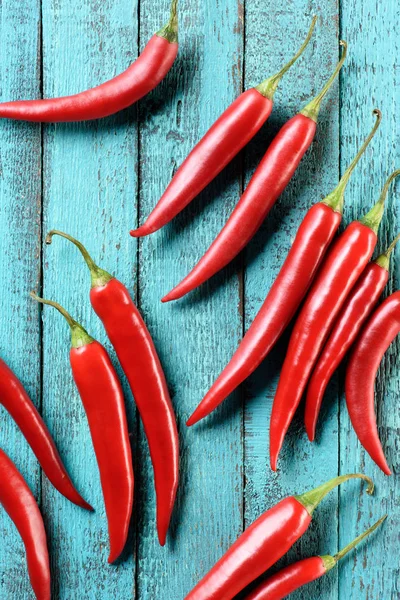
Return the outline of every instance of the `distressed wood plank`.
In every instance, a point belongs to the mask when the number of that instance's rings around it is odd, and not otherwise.
[[[181,480],[171,533],[165,549],[159,548],[156,538],[153,481],[146,444],[142,432],[138,462],[146,467],[141,482],[137,586],[139,598],[155,600],[184,597],[236,538],[242,529],[242,419],[238,397],[217,416],[203,425],[187,430],[185,422],[232,353],[241,335],[242,325],[239,303],[239,285],[236,265],[232,265],[212,282],[182,301],[163,306],[159,299],[188,272],[212,241],[234,207],[240,192],[240,161],[235,161],[214,183],[166,228],[140,242],[139,267],[139,305],[152,333],[165,368],[178,418],[181,446]],[[236,1],[180,0],[179,7],[181,48],[177,64],[165,81],[140,107],[141,144],[140,181],[140,218],[142,222],[160,197],[175,170],[212,123],[241,91],[242,8]],[[141,0],[141,46],[160,25],[160,14],[167,14],[168,0],[162,2],[163,11],[154,11],[154,1]]]
[[[1,311],[0,332],[2,341],[0,351],[1,355],[22,381],[36,406],[40,409],[40,330],[35,308],[28,301],[28,291],[36,285],[39,278],[41,190],[40,166],[41,162],[40,127],[7,121],[0,121],[0,276],[2,283],[0,302]],[[16,3],[11,0],[2,0],[0,15],[0,40],[1,62],[0,72],[1,100],[18,99],[23,94],[38,96],[40,88],[40,45],[39,41],[40,23],[40,4],[38,0],[22,0]],[[19,534],[2,508],[0,514],[0,598],[33,598],[27,571],[24,548]],[[2,408],[0,426],[0,445],[9,455],[26,479],[39,503],[41,494],[40,471],[37,461],[21,433],[9,415]]]
[[[132,287],[135,281],[135,245],[126,232],[136,213],[136,170],[137,154],[136,107],[112,117],[100,121],[77,124],[48,125],[44,130],[44,231],[54,227],[68,231],[86,243],[96,260]],[[53,310],[46,307],[43,313],[44,392],[43,399],[46,418],[61,441],[61,450],[68,455],[67,463],[85,497],[94,505],[96,512],[91,515],[59,499],[48,485],[44,487],[44,503],[52,536],[51,551],[54,574],[53,596],[60,599],[80,598],[84,600],[116,598],[129,600],[134,597],[134,540],[129,541],[124,562],[111,566],[107,566],[108,538],[106,518],[96,462],[85,415],[72,378],[69,363],[69,334],[65,321]],[[44,96],[49,97],[79,91],[104,81],[124,70],[137,57],[137,2],[84,0],[71,1],[43,0]],[[57,237],[52,246],[45,249],[44,280],[44,295],[59,301],[100,341],[109,348],[103,328],[89,305],[90,281],[88,271],[76,249]],[[134,438],[136,426],[131,395],[126,394],[129,428]]]
[[[371,0],[361,4],[354,0],[341,4],[341,28],[344,36],[351,39],[351,62],[343,80],[341,127],[344,139],[349,142],[342,147],[342,168],[360,141],[369,110],[376,106],[382,110],[383,118],[381,128],[368,157],[354,181],[352,207],[345,213],[349,220],[366,212],[379,196],[380,190],[389,173],[399,167],[400,155],[398,144],[400,133],[400,123],[398,117],[400,98],[400,79],[398,65],[400,46],[396,24],[400,15],[399,6],[394,3],[382,3]],[[382,529],[373,539],[343,564],[340,569],[340,597],[354,599],[397,598],[400,592],[400,573],[398,553],[392,551],[399,546],[400,513],[399,488],[400,414],[399,406],[400,384],[398,361],[400,347],[398,339],[386,355],[379,375],[376,395],[380,436],[393,473],[393,477],[386,477],[363,450],[350,424],[343,396],[340,407],[340,458],[341,470],[362,470],[371,475],[376,483],[375,499],[360,496],[358,503],[346,501],[341,497],[340,545],[345,544],[382,515],[388,513],[389,517]],[[381,227],[376,254],[385,248],[400,229],[399,200],[400,187],[398,180],[389,193],[385,218]],[[385,295],[400,288],[400,255],[398,247],[392,262],[392,273]]]
[[[286,495],[305,491],[336,475],[338,467],[338,435],[336,406],[324,415],[324,430],[319,432],[318,441],[312,445],[307,441],[300,409],[287,436],[281,453],[278,474],[272,474],[269,465],[269,420],[278,378],[288,339],[287,335],[244,386],[245,400],[245,520],[247,526],[265,510]],[[277,275],[299,225],[308,208],[332,190],[338,182],[338,85],[335,84],[322,108],[316,138],[293,179],[254,240],[249,245],[245,254],[245,283],[244,288],[245,328],[249,327]],[[338,9],[335,0],[325,0],[317,6],[319,16],[312,43],[303,56],[284,78],[276,95],[274,110],[263,131],[254,144],[250,145],[246,157],[246,183],[270,141],[284,123],[299,110],[321,87],[334,68],[338,55]],[[268,6],[258,0],[247,0],[246,5],[245,88],[254,85],[280,68],[296,50],[306,32],[315,9],[309,3],[280,1]],[[337,496],[334,492],[318,510],[310,530],[278,566],[318,553],[328,553],[336,549],[337,517]],[[327,600],[337,598],[337,572],[324,581],[317,582],[292,595],[293,599],[321,597]],[[350,495],[359,493],[356,484],[353,491],[347,490]]]

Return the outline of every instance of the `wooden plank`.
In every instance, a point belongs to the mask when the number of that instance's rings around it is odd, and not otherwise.
[[[49,125],[44,130],[44,231],[55,227],[69,232],[82,240],[99,263],[114,273],[131,288],[135,285],[135,244],[128,235],[128,230],[136,215],[136,168],[137,154],[136,107],[107,119],[89,123]],[[43,314],[44,385],[43,398],[46,418],[55,432],[72,474],[83,493],[97,511],[91,515],[60,499],[48,485],[44,486],[44,502],[52,540],[50,545],[54,580],[53,591],[57,599],[81,598],[85,599],[134,598],[134,541],[130,539],[124,561],[114,566],[107,566],[108,538],[106,519],[97,467],[85,415],[72,379],[69,363],[69,334],[65,321],[47,306]],[[48,97],[79,91],[104,81],[124,70],[137,56],[137,28],[136,3],[122,0],[110,0],[100,3],[95,0],[61,2],[43,1],[44,95]],[[91,309],[88,298],[90,283],[88,271],[76,249],[63,240],[55,239],[53,245],[45,250],[44,279],[44,295],[62,303],[92,334],[109,348],[103,328]],[[127,395],[129,427],[134,438],[136,426],[131,396]]]
[[[40,126],[0,121],[0,275],[2,286],[0,299],[1,319],[0,323],[1,347],[1,356],[21,379],[36,406],[40,409],[40,330],[35,307],[28,301],[28,291],[38,283],[40,269],[40,212],[41,186],[40,167],[41,161]],[[40,5],[39,0],[22,0],[16,3],[11,0],[2,0],[0,15],[0,40],[1,62],[0,72],[1,100],[17,99],[24,95],[38,96],[40,89],[40,47],[39,43]],[[22,541],[15,527],[1,508],[0,513],[0,533],[2,541],[0,548],[0,598],[31,598],[31,591]],[[9,455],[23,474],[39,502],[41,493],[40,472],[37,461],[21,433],[7,413],[1,409],[0,445]]]
[[[245,385],[245,521],[247,526],[265,510],[287,494],[304,492],[337,474],[338,462],[337,404],[332,401],[330,411],[324,411],[324,428],[318,432],[318,441],[312,445],[307,440],[303,425],[301,410],[290,429],[281,454],[278,473],[273,475],[269,466],[269,420],[277,382],[287,343],[286,338],[276,348]],[[248,247],[245,256],[246,269],[244,290],[245,324],[248,328],[265,297],[280,268],[303,216],[312,204],[322,198],[334,188],[338,180],[338,85],[336,84],[322,107],[316,138],[292,181],[258,234]],[[246,157],[246,182],[248,180],[270,141],[283,124],[300,109],[321,87],[334,68],[338,55],[337,3],[333,0],[326,0],[317,7],[319,16],[312,43],[305,54],[284,78],[276,95],[276,104],[269,121],[255,143],[250,145]],[[296,1],[289,3],[281,1],[266,5],[258,0],[246,0],[245,87],[250,87],[278,70],[296,50],[308,27],[313,14],[309,5]],[[336,549],[337,529],[337,495],[333,495],[317,510],[311,529],[279,565],[318,553],[328,553]],[[317,582],[290,596],[297,600],[321,597],[327,600],[337,598],[337,572],[322,582]],[[354,485],[355,490],[347,490],[349,495],[358,494],[358,487]]]
[[[400,126],[398,117],[400,80],[398,69],[400,44],[395,23],[399,15],[399,10],[395,3],[378,4],[370,0],[364,3],[353,1],[342,4],[341,30],[351,41],[351,64],[344,77],[341,116],[341,130],[348,143],[343,146],[341,162],[343,167],[360,141],[370,111],[375,105],[382,110],[383,116],[381,130],[354,181],[352,197],[353,203],[346,212],[348,219],[360,217],[376,200],[386,178],[394,169],[399,168],[400,156],[398,145]],[[398,555],[392,550],[398,546],[400,525],[399,484],[400,415],[399,410],[400,375],[398,370],[399,340],[390,349],[384,360],[379,375],[377,390],[378,421],[381,440],[394,475],[387,478],[362,449],[350,424],[343,397],[340,406],[340,458],[341,470],[362,470],[371,475],[376,483],[376,494],[373,500],[361,495],[358,502],[346,502],[341,496],[341,525],[339,533],[340,546],[345,544],[382,515],[388,513],[389,517],[382,529],[373,539],[343,564],[340,570],[340,597],[357,598],[397,598],[399,593],[400,572]],[[380,233],[377,251],[383,250],[400,229],[399,206],[399,181],[389,192],[386,213]],[[400,253],[397,247],[392,266],[392,273],[386,294],[400,288]]]
[[[137,586],[139,598],[157,600],[184,597],[236,538],[242,529],[242,417],[238,395],[206,423],[189,430],[185,425],[186,420],[227,361],[241,336],[242,326],[239,299],[238,264],[233,265],[200,290],[180,302],[162,306],[159,299],[184,276],[204,252],[226,220],[238,199],[240,191],[240,161],[235,161],[214,183],[165,229],[140,242],[139,301],[140,307],[153,335],[164,366],[178,417],[181,445],[181,482],[170,536],[165,548],[161,549],[156,539],[153,482],[147,447],[142,432],[138,461],[145,476],[140,482],[140,508]],[[181,48],[177,64],[161,86],[140,105],[141,142],[140,183],[140,218],[142,222],[160,197],[175,170],[212,123],[241,91],[242,6],[235,1],[181,0],[179,6]],[[141,0],[141,46],[160,26],[168,10],[168,0],[164,0],[156,11],[152,1]]]

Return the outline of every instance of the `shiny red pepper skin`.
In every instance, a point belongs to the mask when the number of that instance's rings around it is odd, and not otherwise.
[[[328,382],[355,340],[360,330],[375,306],[389,278],[389,271],[373,262],[368,264],[352,291],[336,322],[328,340],[319,358],[310,380],[307,392],[305,412],[305,426],[310,441],[314,441],[317,421],[322,401]]]
[[[272,142],[253,175],[245,191],[224,227],[204,256],[184,280],[163,298],[163,302],[178,299],[204,282],[230,262],[248,243],[258,230],[278,198],[287,186],[305,153],[313,141],[316,130],[316,121],[301,114],[297,114],[284,125]]]
[[[276,470],[278,456],[286,433],[298,406],[316,361],[334,322],[351,290],[373,254],[377,239],[376,233],[368,226],[356,221],[350,224],[333,246],[313,284],[294,327],[279,381],[272,409],[270,428],[270,453],[271,469]]]
[[[4,361],[0,359],[0,403],[12,417],[22,432],[37,458],[44,472],[55,488],[70,501],[88,510],[93,509],[77,492],[70,479],[49,431],[21,383]]]
[[[16,526],[23,541],[25,548],[30,581],[35,594],[36,600],[50,600],[51,596],[50,570],[46,536],[43,520],[37,503],[26,482],[9,457],[0,448],[0,503]]]
[[[255,89],[250,89],[240,95],[217,120],[201,140],[193,149],[177,171],[160,200],[143,225],[136,230],[130,232],[133,237],[140,237],[153,233],[168,223],[180,212],[213,180],[236,155],[255,135],[268,118],[271,112],[273,104],[271,100],[265,97]]]
[[[327,572],[323,560],[320,556],[315,556],[294,563],[279,571],[257,587],[253,592],[246,596],[245,600],[282,600],[299,588],[321,577]]]
[[[158,203],[143,225],[137,229],[130,232],[133,237],[139,237],[148,235],[156,231],[168,223],[194,199],[223,169],[244,146],[251,140],[268,118],[273,106],[273,97],[281,78],[300,56],[308,44],[317,20],[314,16],[307,36],[296,55],[276,74],[263,82],[258,86],[241,94],[222,114],[193,149],[177,171]]]
[[[115,562],[124,548],[127,539],[133,504],[134,481],[131,450],[126,418],[123,394],[120,382],[107,352],[96,340],[70,351],[70,360],[74,379],[86,413],[99,469],[108,523],[110,546],[109,563]]]
[[[255,370],[268,354],[293,317],[309,287],[341,221],[342,215],[321,202],[313,206],[307,213],[300,226],[295,239],[286,259],[265,301],[230,362],[218,378],[188,421],[187,425],[192,425],[209,414],[239,385]]]
[[[106,82],[96,87],[75,95],[51,99],[28,100],[0,103],[0,118],[6,118],[37,122],[61,122],[82,121],[102,118],[108,116],[124,109],[136,102],[157,86],[164,78],[174,63],[178,50],[177,42],[171,42],[159,32],[152,37],[137,60],[121,74]]]
[[[308,528],[312,518],[303,505],[298,502],[294,497],[288,497],[280,502],[257,519],[237,540],[211,570],[187,596],[185,600],[230,600],[283,556],[304,533]]]
[[[175,416],[163,371],[151,336],[126,287],[114,278],[104,285],[92,288],[90,294],[91,303],[96,313],[100,318],[117,355],[130,386],[142,420],[149,446],[154,472],[157,501],[157,527],[160,544],[164,546],[176,495],[179,476],[179,442]]]
[[[345,385],[346,402],[352,424],[359,440],[371,457],[386,475],[391,475],[379,438],[376,420],[374,391],[376,376],[381,361],[387,349],[400,331],[400,290],[388,297],[373,314],[362,331],[351,354],[346,374]]]

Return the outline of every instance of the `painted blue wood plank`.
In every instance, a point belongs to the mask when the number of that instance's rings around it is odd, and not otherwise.
[[[114,117],[100,121],[67,125],[49,125],[44,130],[44,231],[55,227],[69,232],[82,240],[96,259],[132,288],[135,282],[135,245],[127,234],[136,213],[136,170],[137,154],[136,109],[132,108]],[[134,597],[134,540],[130,540],[124,561],[112,566],[107,566],[108,546],[107,525],[97,467],[85,415],[72,378],[69,363],[69,332],[64,320],[49,307],[43,311],[43,401],[46,418],[61,441],[61,450],[68,455],[67,464],[84,494],[97,510],[91,515],[59,499],[50,486],[44,486],[44,504],[51,535],[51,551],[54,580],[53,591],[57,599],[77,598],[103,600],[111,598],[130,599]],[[44,95],[48,97],[79,91],[104,81],[124,70],[137,57],[137,30],[136,3],[122,0],[61,2],[43,1]],[[88,271],[76,249],[62,239],[55,239],[52,246],[45,249],[44,278],[44,295],[59,301],[98,339],[109,347],[101,324],[90,308],[89,297],[90,281]],[[131,395],[126,394],[130,432],[134,439],[136,427]]]
[[[35,308],[27,301],[29,289],[38,283],[40,268],[40,203],[41,187],[40,166],[41,162],[40,127],[25,124],[0,121],[0,276],[2,284],[0,299],[1,318],[0,323],[1,348],[0,354],[22,381],[36,406],[40,409],[40,330]],[[38,0],[22,0],[18,2],[3,0],[0,13],[0,65],[1,100],[17,99],[24,92],[35,97],[40,91],[39,46],[40,7]],[[1,508],[0,513],[0,598],[32,598],[22,541],[13,524]],[[22,435],[8,414],[2,408],[0,419],[0,445],[9,455],[23,474],[39,502],[41,493],[40,474],[37,461]]]
[[[218,374],[237,344],[242,331],[237,265],[233,265],[211,283],[181,302],[162,305],[159,299],[186,274],[208,247],[234,207],[240,192],[240,161],[235,161],[214,183],[165,229],[140,242],[139,267],[139,297],[140,307],[152,332],[166,372],[178,418],[181,442],[181,481],[171,534],[166,547],[160,550],[156,539],[153,482],[146,445],[142,432],[138,462],[146,467],[141,482],[137,586],[139,597],[145,600],[182,599],[236,538],[242,529],[242,419],[238,397],[215,418],[188,431],[184,423]],[[242,7],[235,1],[181,0],[179,6],[181,48],[177,64],[163,84],[140,107],[141,162],[140,167],[140,218],[142,222],[160,197],[175,170],[212,123],[241,91]],[[160,10],[154,11],[154,2],[143,0],[141,4],[141,46],[160,25]],[[162,14],[166,14],[168,1],[164,0]]]
[[[357,2],[353,0],[342,4],[341,28],[344,36],[352,40],[351,64],[343,79],[341,126],[343,137],[348,143],[343,146],[341,160],[342,168],[362,137],[363,122],[368,118],[368,113],[375,105],[382,110],[383,118],[380,133],[356,177],[352,190],[353,204],[345,214],[349,220],[363,214],[376,200],[388,174],[400,165],[399,145],[400,127],[398,116],[400,97],[400,79],[398,69],[400,46],[396,25],[400,15],[400,7],[395,3]],[[394,476],[386,477],[362,449],[350,424],[343,397],[340,406],[340,456],[341,470],[351,469],[364,470],[376,480],[376,498],[372,501],[362,496],[357,503],[345,504],[341,496],[340,546],[344,544],[383,514],[388,513],[389,517],[383,528],[370,543],[346,561],[340,569],[340,598],[397,598],[400,593],[400,574],[398,554],[400,520],[399,487],[400,412],[399,408],[400,376],[398,367],[399,341],[391,347],[384,361],[379,376],[376,394],[379,432]],[[380,232],[377,252],[384,249],[400,228],[399,197],[400,187],[398,181],[389,192],[386,214]],[[397,248],[393,261],[391,278],[385,294],[400,288],[400,254]]]
[[[245,384],[245,520],[247,525],[278,500],[291,493],[300,493],[336,475],[338,468],[338,434],[336,406],[324,415],[324,429],[319,433],[317,442],[312,445],[307,440],[300,411],[288,433],[281,455],[277,474],[272,473],[269,466],[269,422],[272,404],[288,338],[286,335],[259,369]],[[336,186],[338,179],[338,87],[336,83],[321,111],[316,138],[293,179],[259,232],[246,251],[244,292],[245,324],[248,328],[278,273],[302,218],[311,205],[325,196]],[[247,182],[269,142],[284,123],[304,106],[308,99],[318,92],[333,69],[338,57],[338,9],[335,1],[326,0],[318,5],[318,20],[312,43],[303,56],[284,78],[276,95],[274,111],[256,143],[250,145],[246,156],[246,180]],[[280,68],[296,50],[309,25],[314,8],[297,1],[289,3],[280,1],[268,6],[257,0],[246,0],[246,39],[245,43],[246,87],[254,85]],[[315,554],[334,552],[337,539],[337,494],[332,493],[329,499],[317,510],[311,529],[278,566]],[[337,599],[337,573],[332,573],[327,580],[317,582],[290,596],[296,599],[322,598],[329,600]],[[352,496],[359,494],[359,485],[349,485],[348,494]]]

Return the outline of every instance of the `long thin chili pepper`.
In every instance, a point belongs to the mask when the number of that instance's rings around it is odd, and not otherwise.
[[[71,336],[70,362],[74,379],[86,413],[99,470],[107,517],[110,546],[109,563],[113,562],[119,557],[126,543],[132,511],[134,486],[134,479],[131,450],[123,394],[120,382],[107,352],[104,347],[90,336],[84,328],[71,317],[67,311],[56,302],[42,299],[32,292],[31,296],[40,303],[54,307],[64,316],[70,328]]]
[[[375,261],[368,264],[348,298],[335,324],[311,377],[307,392],[305,414],[305,426],[310,441],[315,440],[315,432],[320,408],[327,385],[334,372],[355,340],[362,327],[374,308],[389,278],[390,257],[396,243],[400,238],[400,234],[392,243],[385,253],[381,254]]]
[[[392,342],[400,332],[400,291],[397,291],[387,298],[374,313],[360,334],[350,358],[346,374],[345,385],[346,402],[352,424],[359,440],[371,457],[386,475],[391,475],[380,441],[376,420],[374,390],[377,372],[382,359],[386,351]]]
[[[230,262],[248,243],[257,231],[293,176],[301,160],[311,144],[315,136],[320,106],[322,101],[339,72],[346,58],[347,46],[345,42],[341,41],[343,48],[342,57],[335,70],[320,93],[298,114],[291,118],[276,135],[253,175],[246,189],[224,227],[205,254],[186,278],[161,300],[165,302],[178,299],[207,280]]]
[[[159,542],[164,546],[175,501],[179,476],[179,441],[175,416],[164,373],[151,336],[126,287],[114,277],[96,265],[82,244],[67,234],[56,230],[49,232],[45,243],[51,243],[52,235],[59,235],[69,240],[77,246],[90,270],[91,280],[90,300],[95,312],[100,318],[126,375],[142,420],[149,447],[154,473],[157,502],[157,526]]]
[[[186,597],[186,600],[230,600],[282,557],[305,532],[311,523],[313,512],[320,502],[332,489],[351,478],[360,478],[368,482],[367,493],[372,494],[374,485],[369,477],[360,474],[338,476],[313,490],[298,496],[291,496],[284,499],[260,516],[236,541],[211,570]]]
[[[279,72],[265,80],[257,86],[241,94],[222,114],[193,149],[177,171],[160,200],[143,225],[130,233],[135,237],[147,235],[156,231],[168,223],[194,199],[223,169],[246,144],[252,139],[269,117],[273,107],[273,98],[282,77],[301,55],[309,43],[316,21],[314,16],[305,41],[295,55]]]
[[[337,187],[322,201],[317,203],[309,210],[301,223],[294,242],[280,271],[262,306],[231,360],[214,383],[188,421],[187,425],[192,425],[209,414],[238,386],[258,367],[271,350],[293,317],[305,295],[341,222],[345,190],[352,172],[378,128],[381,121],[381,112],[375,109],[376,122],[374,127],[340,181]]]
[[[50,433],[43,420],[20,381],[3,360],[0,358],[0,403],[12,417],[22,432],[37,458],[44,472],[55,488],[70,501],[87,510],[93,510],[91,506],[82,498],[75,488],[67,472]]]
[[[282,600],[299,588],[321,577],[335,567],[339,561],[343,558],[351,551],[362,541],[379,527],[383,523],[387,516],[385,515],[372,526],[335,555],[316,556],[294,563],[278,572],[259,585],[253,592],[246,596],[245,600]]]
[[[0,448],[0,503],[16,526],[24,544],[30,581],[37,600],[50,600],[51,595],[50,586],[50,574],[49,559],[45,529],[42,517],[36,501],[25,480],[9,457]]]
[[[81,121],[102,118],[108,116],[124,109],[131,105],[147,94],[161,82],[172,67],[178,52],[178,35],[177,0],[172,0],[170,21],[157,34],[153,35],[136,61],[121,74],[98,86],[75,95],[49,99],[26,100],[0,103],[0,118],[7,118],[37,122],[62,122]]]
[[[272,469],[276,470],[278,456],[286,433],[295,413],[315,364],[337,316],[350,292],[370,259],[376,246],[378,229],[383,215],[385,198],[391,181],[400,174],[400,170],[391,174],[385,184],[378,202],[361,220],[351,223],[332,247],[313,284],[294,327],[281,373],[272,409],[270,428],[270,460]]]

